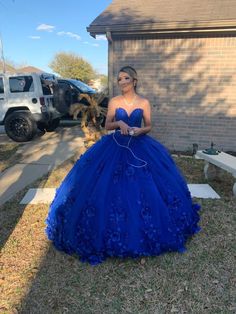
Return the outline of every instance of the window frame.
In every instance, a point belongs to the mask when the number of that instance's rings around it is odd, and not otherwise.
[[[18,76],[13,76],[9,77],[9,89],[10,93],[14,93],[12,94],[19,93],[27,93],[34,92],[35,90],[34,81],[33,76],[29,75],[22,75]],[[12,85],[11,82],[14,81],[19,80],[19,82],[21,78],[25,80],[25,83],[23,87],[23,90],[16,90],[12,89]],[[25,91],[25,86],[27,86],[27,82],[29,85],[29,81],[30,79],[30,84],[28,88]],[[27,80],[26,78],[28,78],[28,82]]]

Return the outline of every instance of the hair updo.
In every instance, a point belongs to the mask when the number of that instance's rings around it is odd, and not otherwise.
[[[133,67],[129,66],[125,66],[123,67],[119,70],[119,74],[120,72],[124,72],[126,73],[133,79],[134,83],[134,88],[136,92],[136,90],[138,78],[136,70]]]

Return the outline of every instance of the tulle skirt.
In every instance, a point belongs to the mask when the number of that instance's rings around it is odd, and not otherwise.
[[[147,134],[132,138],[116,133],[104,136],[80,157],[57,190],[56,195],[51,205],[46,222],[46,231],[48,238],[52,241],[56,248],[70,254],[77,254],[81,261],[86,261],[94,265],[102,262],[108,257],[126,257],[155,256],[168,251],[176,251],[181,252],[185,251],[185,243],[188,238],[200,230],[198,226],[199,216],[199,205],[193,203],[185,180],[165,147]]]

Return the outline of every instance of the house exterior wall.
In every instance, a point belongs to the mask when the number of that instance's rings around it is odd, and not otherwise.
[[[167,38],[149,37],[141,36],[134,38],[114,38],[113,42],[109,44],[109,75],[112,82],[110,88],[111,96],[119,93],[116,80],[117,73],[120,67],[126,65],[131,65],[137,70],[139,79],[138,86],[138,92],[149,99],[152,105],[152,130],[151,134],[171,150],[185,151],[192,150],[193,143],[197,143],[200,149],[208,147],[213,140],[217,148],[226,151],[236,151],[236,36],[228,35],[207,35],[197,37],[182,37],[174,36]]]

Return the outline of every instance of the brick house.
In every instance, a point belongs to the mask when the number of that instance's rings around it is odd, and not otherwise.
[[[108,62],[109,88],[111,96],[118,94],[116,79],[117,72],[120,67],[128,64],[136,68],[139,78],[139,92],[150,100],[152,104],[153,129],[151,133],[171,150],[191,150],[193,143],[198,143],[199,148],[209,147],[212,140],[217,148],[226,151],[236,151],[236,0],[148,0],[144,2],[140,0],[115,0],[86,28],[92,36],[106,34],[108,41]]]

